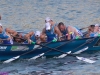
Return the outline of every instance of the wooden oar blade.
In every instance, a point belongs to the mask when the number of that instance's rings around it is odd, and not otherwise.
[[[84,61],[92,64],[93,63],[97,62],[93,60],[91,60],[87,58],[76,56],[76,58],[82,61]]]
[[[65,53],[67,54],[63,54],[57,57],[58,58],[63,58],[72,52],[70,51],[68,52]]]
[[[17,56],[12,58],[11,58],[3,62],[4,63],[9,63],[19,58],[21,56]]]
[[[44,55],[46,53],[42,53],[29,59],[30,60],[34,59],[34,60]]]

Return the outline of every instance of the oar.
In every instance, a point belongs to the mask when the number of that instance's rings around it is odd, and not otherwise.
[[[55,47],[57,48],[61,47],[73,41],[74,40],[76,39],[71,39],[73,40],[70,40],[64,43],[65,44],[60,44],[62,45]],[[29,60],[36,59],[44,55],[45,54],[41,55],[43,54],[40,54],[36,56],[29,59]],[[50,50],[45,53],[52,51]],[[72,51],[67,52],[70,53]],[[63,37],[62,35],[61,39]],[[64,36],[66,36],[65,34]]]
[[[74,40],[76,39],[71,39],[73,40],[70,40],[64,43],[65,44],[60,44],[62,45],[55,47],[57,48],[61,47],[73,41]],[[43,55],[41,54],[43,53],[40,54],[29,59],[30,60],[34,59],[34,60],[40,57],[44,55],[45,53]],[[46,53],[52,51],[50,50],[46,52]],[[72,51],[67,52],[70,53]]]
[[[4,61],[3,63],[9,63],[19,58],[24,55],[25,55],[38,49],[39,48],[40,48],[40,46],[38,47],[33,49],[33,50],[27,52],[20,55],[16,56]],[[45,44],[46,45],[52,42],[52,41],[49,42]],[[42,54],[41,53],[41,55],[42,55]]]
[[[34,59],[34,60],[42,56],[46,53],[52,51],[50,50],[44,53],[42,53],[36,56],[29,59],[30,60]],[[74,40],[76,39],[71,39],[73,40],[68,41],[63,44],[61,44],[61,45],[56,47],[56,49],[61,47],[73,41]],[[86,44],[87,43],[88,43],[93,39],[90,39],[90,40],[83,44],[74,49],[74,50],[77,49],[82,46]],[[58,56],[61,58],[65,57],[67,54],[62,54],[64,55]],[[84,51],[88,49],[88,47],[86,47],[86,48],[81,50],[80,52]],[[67,53],[71,53],[73,51],[70,51]]]
[[[36,59],[42,56],[48,52],[49,52],[54,48],[51,48],[51,49],[44,53],[42,53],[36,56],[29,59],[29,60],[34,59]],[[92,40],[89,40],[89,41],[81,45],[74,49],[75,50],[84,45],[87,43],[88,43]],[[65,43],[64,44],[59,46],[55,48],[54,49],[58,48],[66,44],[67,44],[72,41],[72,40]],[[62,58],[66,56],[66,55],[71,53],[71,51],[67,52],[69,53],[64,53],[62,56]],[[88,48],[89,47],[85,48],[88,49]],[[46,47],[45,45],[44,47]],[[41,44],[40,45],[41,47]],[[43,46],[43,45],[42,44],[42,46]],[[83,50],[82,49],[82,51],[83,51]],[[85,50],[84,49],[84,51],[85,51]]]
[[[82,49],[78,51],[78,54],[82,53],[82,52],[87,50],[89,48],[87,47],[83,48]],[[77,49],[85,45],[86,44],[88,43],[85,43],[83,44],[72,50],[71,49],[71,53],[75,51]],[[63,57],[67,56],[67,54],[63,54],[57,57],[60,58],[65,58]]]
[[[80,60],[90,63],[95,63],[96,61],[88,59],[88,58],[81,57],[68,53],[62,51],[54,48],[49,47],[44,45],[39,45],[47,48],[48,48],[52,50],[57,51],[61,53],[66,54],[70,56],[76,57],[79,61]],[[43,55],[47,53],[48,51],[44,53],[42,53]],[[42,56],[42,55],[41,54],[41,56]]]
[[[77,49],[87,44],[88,44],[88,43],[93,41],[93,39],[96,39],[94,38],[92,39],[91,39],[88,41],[87,41],[76,48],[72,50],[71,49],[71,53],[73,50],[73,52]],[[75,53],[75,54],[79,54],[87,50],[88,48],[88,46],[84,47],[86,48],[83,48],[80,50],[76,52]],[[58,58],[62,58],[66,56],[67,56],[67,54],[63,54],[59,56],[58,57]]]
[[[68,51],[73,54],[79,54],[87,50],[89,48],[87,47],[83,48],[82,49],[77,51],[78,52],[72,53],[72,51]],[[67,54],[63,54],[57,57],[58,58],[63,58],[67,56]]]
[[[87,50],[89,47],[87,47],[89,46],[85,47],[81,49],[76,52],[72,53],[75,54],[79,54]]]
[[[40,54],[29,59],[30,60],[34,59],[34,60],[44,55],[45,54],[40,53],[42,54]],[[60,44],[62,45],[55,47],[58,48],[64,45],[69,43],[74,40],[75,39],[68,41],[63,44]],[[50,50],[45,53],[52,51]],[[39,45],[40,45],[40,44],[39,43]],[[69,51],[69,53],[70,53],[70,52]]]

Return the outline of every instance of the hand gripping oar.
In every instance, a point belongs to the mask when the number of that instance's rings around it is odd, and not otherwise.
[[[90,63],[95,63],[96,61],[88,59],[88,58],[81,57],[68,53],[62,51],[54,48],[49,47],[44,45],[39,45],[47,48],[48,48],[52,50],[57,51],[61,53],[66,54],[70,56],[76,57],[79,61],[80,60]],[[47,53],[48,52],[50,52],[48,51],[44,53],[41,54],[44,54],[39,56],[42,56]]]
[[[27,52],[20,55],[16,56],[4,61],[3,63],[8,63],[13,61],[21,57],[22,56],[34,51],[38,49],[39,48],[40,48],[40,46],[38,47],[33,49],[33,50]],[[46,45],[52,42],[52,41],[49,42],[45,44]],[[41,53],[41,55],[42,55],[42,54]]]

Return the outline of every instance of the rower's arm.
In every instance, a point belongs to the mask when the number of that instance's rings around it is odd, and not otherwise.
[[[68,35],[67,39],[70,40],[71,39],[72,31],[73,33],[72,28],[71,26],[70,26],[67,27],[68,31]]]
[[[31,38],[31,36],[35,33],[33,32],[29,32],[29,33],[25,35],[25,39],[27,39],[27,40]]]
[[[74,29],[74,32],[76,36],[80,36],[78,32],[77,33],[76,29]]]
[[[24,36],[26,40],[27,40],[29,44],[31,44],[31,40],[30,39],[33,34],[34,36],[34,32],[30,32]]]
[[[8,28],[6,28],[6,32],[10,34],[12,34],[12,36],[16,36],[18,33],[14,30],[12,30]]]
[[[54,29],[55,31],[55,32],[58,36],[58,38],[62,36],[62,34],[56,25]],[[60,40],[60,39],[59,38],[59,40]]]

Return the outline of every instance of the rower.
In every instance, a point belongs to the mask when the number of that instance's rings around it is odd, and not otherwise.
[[[59,29],[58,29],[57,24],[52,19],[50,19],[50,17],[48,17],[45,19],[45,23],[48,24],[47,26],[49,27],[49,24],[50,24],[50,32],[52,32],[52,34],[55,34],[58,39],[60,41],[59,37],[61,37],[62,35]],[[47,30],[46,30],[46,25],[45,25],[45,28],[42,31],[43,34],[46,34],[46,32]],[[51,39],[47,41],[53,40]],[[48,29],[48,28],[47,28]]]
[[[39,44],[42,42],[46,42],[46,35],[41,33],[40,31],[36,31],[35,33],[36,43]]]
[[[3,29],[1,22],[0,24],[0,39],[2,40],[2,44],[13,44],[13,42],[12,38],[9,34],[9,31],[7,29]]]
[[[100,30],[99,26],[100,26],[99,24],[95,24],[93,28],[91,29],[94,30],[90,33],[90,37],[100,36]]]
[[[85,32],[84,37],[88,38],[93,36],[94,35],[90,34],[94,32],[94,29],[95,25],[90,25],[89,27],[88,25],[88,30]]]
[[[68,26],[67,27],[63,24],[65,23],[60,22],[58,25],[58,27],[60,31],[63,35],[67,35],[67,37],[65,37],[69,40],[72,39],[76,39],[81,37],[82,36],[84,35],[80,32],[82,31],[79,31],[76,27]]]
[[[40,44],[42,42],[46,42],[46,40],[44,40],[45,37],[46,36],[39,31],[37,31],[35,32],[32,31],[30,32],[23,37],[27,40],[23,43],[36,44],[34,43]]]
[[[13,37],[14,43],[17,44],[21,44],[25,41],[26,41],[24,37],[25,34],[19,33],[17,33],[17,35]]]
[[[66,40],[68,37],[68,32],[67,27],[63,24],[65,23],[60,22],[58,25],[58,27],[60,31],[61,32],[63,37],[62,36],[63,40]]]

